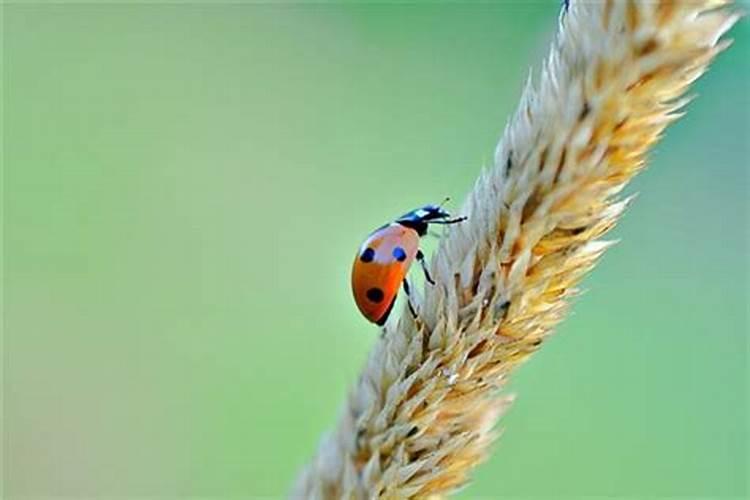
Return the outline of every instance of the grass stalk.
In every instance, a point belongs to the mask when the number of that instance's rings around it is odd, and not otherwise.
[[[610,1],[570,2],[536,85],[528,82],[517,111],[508,124],[496,150],[493,167],[481,173],[460,213],[468,215],[470,221],[453,227],[442,240],[431,264],[435,286],[427,286],[419,303],[420,319],[415,321],[407,312],[390,321],[387,331],[375,347],[350,394],[336,428],[323,439],[315,456],[302,472],[292,494],[293,498],[406,498],[448,494],[466,483],[471,469],[485,458],[496,435],[495,425],[512,400],[500,392],[510,373],[536,351],[565,315],[578,283],[612,243],[599,239],[613,227],[630,200],[619,195],[627,183],[644,167],[647,153],[688,101],[684,94],[728,42],[719,39],[738,18],[724,0],[650,1]]]

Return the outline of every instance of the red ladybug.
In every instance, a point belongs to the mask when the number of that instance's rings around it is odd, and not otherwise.
[[[435,284],[428,272],[423,253],[419,248],[419,239],[427,233],[429,224],[453,224],[466,220],[466,217],[451,218],[450,214],[437,205],[427,205],[404,214],[394,221],[374,231],[364,242],[354,260],[352,272],[352,289],[355,301],[362,314],[370,321],[382,326],[386,321],[393,307],[399,288],[402,284],[407,295],[409,295],[409,286],[406,276],[414,259],[420,262],[426,279],[431,284]],[[411,313],[416,316],[414,309],[409,302]]]

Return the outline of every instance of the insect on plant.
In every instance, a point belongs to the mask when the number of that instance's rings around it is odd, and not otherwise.
[[[385,324],[391,312],[399,290],[402,285],[408,298],[410,294],[410,285],[406,277],[411,265],[415,259],[420,263],[426,280],[429,284],[435,284],[426,266],[424,253],[419,247],[420,238],[426,235],[430,224],[452,225],[464,221],[467,217],[451,218],[450,214],[442,208],[448,198],[439,205],[426,205],[411,211],[372,232],[362,244],[355,258],[352,269],[352,289],[355,301],[360,311],[368,320],[381,326]],[[417,315],[412,303],[408,301],[409,308],[413,316]]]

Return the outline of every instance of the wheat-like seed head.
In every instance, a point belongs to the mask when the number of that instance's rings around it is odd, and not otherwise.
[[[610,1],[572,3],[561,19],[559,32],[544,66],[536,89],[529,80],[515,116],[511,119],[496,150],[493,168],[481,174],[461,213],[469,216],[469,221],[453,227],[441,243],[432,264],[435,286],[426,288],[417,322],[407,313],[392,323],[376,346],[351,394],[336,429],[323,440],[316,456],[301,475],[292,496],[296,498],[405,498],[447,494],[466,482],[469,471],[485,457],[495,436],[494,426],[511,401],[498,393],[510,372],[533,353],[563,317],[578,282],[611,243],[599,240],[615,223],[630,199],[617,197],[627,182],[644,166],[646,152],[687,101],[683,94],[727,43],[718,40],[738,18],[719,0]]]

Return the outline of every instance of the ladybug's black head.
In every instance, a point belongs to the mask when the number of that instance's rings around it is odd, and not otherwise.
[[[442,208],[442,205],[437,205],[429,204],[411,211],[396,219],[396,222],[402,225],[416,230],[419,235],[423,236],[427,233],[428,225],[432,223],[435,224],[452,224],[466,220],[466,217],[461,217],[454,219],[450,219],[450,214]]]

